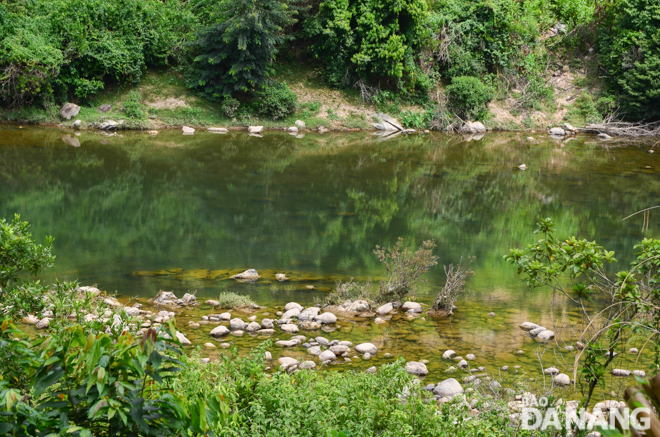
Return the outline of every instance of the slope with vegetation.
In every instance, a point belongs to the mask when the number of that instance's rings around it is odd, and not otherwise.
[[[407,127],[444,129],[458,126],[466,119],[479,119],[492,127],[513,128],[551,125],[566,120],[580,125],[615,118],[637,121],[657,118],[660,101],[657,35],[660,27],[657,1],[623,0],[595,4],[591,1],[435,0],[376,1],[372,0],[166,0],[57,0],[46,2],[11,0],[0,5],[0,97],[4,120],[58,122],[58,108],[67,101],[82,105],[81,119],[87,123],[110,117],[127,119],[134,128],[189,124],[245,125],[261,120],[275,120],[273,126],[285,126],[292,120],[306,116],[316,126],[368,127],[370,111],[385,111],[399,117]],[[154,74],[179,84],[173,95],[170,87],[156,88],[161,101],[169,101],[177,116],[158,113],[164,106],[150,102],[141,91]],[[299,99],[306,92],[301,85],[311,77],[316,89],[325,89],[313,100]],[[93,109],[118,96],[111,113],[100,113]],[[326,99],[338,90],[340,98],[336,106]],[[182,89],[185,94],[183,105],[175,102]],[[292,68],[301,74],[286,75]]]

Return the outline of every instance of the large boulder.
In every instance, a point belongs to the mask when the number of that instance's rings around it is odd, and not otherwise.
[[[346,308],[346,311],[351,312],[362,312],[367,311],[370,309],[370,305],[366,300],[362,300],[360,299],[350,303]]]
[[[67,103],[61,108],[60,113],[61,117],[67,120],[69,120],[73,117],[77,116],[80,110],[80,106],[77,105],[72,103]]]
[[[255,332],[261,329],[261,325],[258,323],[253,321],[246,326],[245,331],[248,332]]]
[[[474,122],[468,121],[464,123],[464,124],[460,129],[462,133],[475,134],[481,134],[486,133],[486,127],[480,122]]]
[[[119,128],[120,126],[121,125],[117,122],[113,120],[107,120],[102,122],[98,125],[99,129],[104,130],[115,130]]]
[[[261,327],[264,329],[272,329],[274,328],[274,324],[272,320],[273,319],[266,318],[261,321]]]
[[[249,126],[248,128],[248,132],[252,134],[259,134],[263,133],[264,129],[264,127],[262,126]]]
[[[228,335],[230,332],[228,328],[224,326],[216,326],[210,333],[211,336],[216,337],[220,337]]]
[[[253,282],[260,278],[260,277],[258,273],[255,269],[248,269],[243,272],[236,275],[231,276],[230,279],[235,279],[237,280],[249,282]]]
[[[371,343],[363,343],[356,346],[355,349],[357,352],[363,354],[368,353],[372,355],[376,354],[377,350],[376,346]]]
[[[557,127],[552,127],[549,132],[551,135],[558,136],[565,136],[566,134],[566,133],[563,128]]]
[[[403,131],[404,129],[398,121],[398,120],[386,114],[382,113],[375,113],[373,116],[379,120],[379,122],[372,125],[378,130],[393,131]]]
[[[420,376],[424,376],[428,374],[428,370],[425,364],[419,362],[412,361],[407,363],[406,364],[405,370],[410,374]]]
[[[450,378],[437,384],[437,385],[433,390],[433,394],[441,398],[446,397],[450,398],[456,395],[464,392],[464,390],[460,383],[454,378]]]
[[[314,320],[320,323],[325,324],[332,324],[336,323],[337,319],[337,318],[334,314],[329,312],[324,313],[314,317]]]
[[[293,358],[289,357],[281,357],[277,360],[280,364],[280,368],[281,370],[285,370],[290,367],[293,366],[297,366],[299,363],[299,361]]]
[[[179,302],[180,304],[188,306],[189,305],[193,305],[197,304],[196,296],[192,294],[188,293],[185,293],[183,297],[181,298]]]

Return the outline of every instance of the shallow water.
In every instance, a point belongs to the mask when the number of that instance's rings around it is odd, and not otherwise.
[[[378,278],[383,271],[372,252],[375,245],[392,245],[400,235],[410,245],[434,237],[441,264],[457,263],[462,257],[477,256],[467,289],[452,319],[400,320],[377,326],[368,321],[340,320],[341,328],[325,336],[331,339],[374,342],[381,352],[403,355],[407,360],[429,359],[430,380],[436,381],[450,364],[440,358],[445,349],[478,355],[474,365],[488,365],[491,371],[502,365],[517,366],[538,378],[539,366],[535,352],[543,348],[517,326],[524,320],[552,327],[554,315],[567,332],[578,311],[563,299],[552,300],[547,290],[528,290],[502,258],[511,249],[533,241],[534,222],[543,217],[555,218],[559,235],[594,239],[616,253],[619,269],[634,259],[633,247],[642,237],[660,237],[652,210],[649,230],[642,231],[642,214],[621,223],[621,218],[658,202],[660,155],[648,153],[645,144],[616,147],[587,136],[558,141],[538,132],[533,142],[525,139],[529,134],[489,134],[478,141],[447,135],[403,136],[384,141],[369,133],[292,136],[268,131],[262,139],[244,133],[182,135],[177,129],[152,136],[137,132],[106,136],[98,132],[83,132],[77,137],[69,129],[0,127],[0,218],[20,213],[38,237],[55,236],[56,268],[46,278],[76,279],[127,298],[151,298],[162,288],[180,294],[195,290],[199,299],[214,298],[223,289],[249,295],[269,313],[292,300],[308,306],[331,290],[336,280]],[[429,304],[444,282],[442,267],[436,266],[416,294],[418,301]],[[235,283],[226,273],[249,268],[256,268],[264,277],[254,284]],[[367,363],[357,359],[345,367],[363,368],[389,361],[379,357]],[[616,367],[644,369],[623,353]],[[211,311],[201,309],[179,315],[184,323]],[[206,326],[188,334],[204,342],[211,340]],[[234,341],[241,347],[260,343],[261,339],[245,336]],[[282,272],[298,280],[282,283],[274,280],[274,272]],[[556,366],[556,351],[551,348],[541,359]],[[302,354],[302,348],[285,354]],[[525,162],[527,171],[516,169]]]

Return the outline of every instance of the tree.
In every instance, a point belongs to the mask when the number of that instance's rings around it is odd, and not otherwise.
[[[197,35],[197,39],[192,43],[193,49],[197,54],[191,72],[191,87],[196,88],[211,100],[219,100],[237,91],[250,91],[265,83],[272,70],[272,65],[280,45],[288,39],[284,32],[284,28],[296,22],[297,11],[284,2],[276,0],[222,0],[219,5],[217,22],[200,30]]]

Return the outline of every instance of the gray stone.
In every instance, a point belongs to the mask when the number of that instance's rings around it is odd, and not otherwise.
[[[211,127],[207,128],[207,131],[211,133],[227,133],[228,131],[228,129],[219,127]]]
[[[618,369],[614,369],[612,370],[612,374],[613,376],[622,377],[626,377],[630,376],[632,372],[630,370]]]
[[[259,134],[263,133],[264,129],[264,127],[262,126],[249,126],[248,128],[248,132],[252,134]]]
[[[250,322],[245,329],[245,331],[250,332],[255,332],[261,329],[261,325],[259,323],[255,322]]]
[[[185,293],[181,300],[183,303],[183,305],[193,305],[197,303],[196,296],[192,294],[188,293]]]
[[[285,305],[284,310],[287,311],[292,310],[290,309],[296,308],[300,310],[301,311],[303,310],[303,306],[295,302],[290,302]]]
[[[299,329],[297,325],[291,324],[284,324],[279,327],[283,330],[282,331],[290,333],[295,333],[299,332]]]
[[[300,345],[300,342],[296,340],[279,340],[281,341],[276,341],[275,344],[276,346],[285,347],[295,347]]]
[[[434,395],[441,397],[446,397],[450,398],[456,395],[464,392],[464,390],[460,383],[454,378],[449,378],[437,384],[437,385],[433,391]]]
[[[168,306],[177,304],[178,299],[174,293],[166,291],[160,291],[153,301],[154,305]]]
[[[44,329],[48,327],[50,322],[50,318],[49,317],[45,317],[40,320],[35,325],[37,329]]]
[[[334,345],[329,348],[330,352],[331,351],[336,355],[341,355],[348,352],[350,350],[348,346],[342,345]]]
[[[392,303],[387,303],[376,309],[376,313],[382,316],[385,315],[386,315],[393,311],[393,307]]]
[[[316,364],[312,361],[305,361],[299,365],[298,368],[301,369],[305,369],[307,370],[312,369],[316,367]]]
[[[289,357],[281,357],[277,360],[280,364],[280,368],[281,370],[285,370],[290,367],[293,366],[297,366],[299,363],[299,361],[293,358]]]
[[[220,320],[227,321],[231,320],[231,313],[227,312],[217,315]]]
[[[473,354],[467,354],[466,357],[466,359],[470,361],[474,361],[476,358],[477,357]]]
[[[523,322],[522,324],[521,322],[520,328],[526,331],[530,331],[539,327],[539,325],[537,325],[531,322]]]
[[[265,329],[273,329],[274,327],[273,321],[270,319],[266,318],[261,321],[261,327]]]
[[[555,333],[554,332],[549,330],[547,330],[540,332],[535,338],[541,341],[548,341],[554,338],[555,337]]]
[[[405,302],[401,307],[403,311],[412,311],[417,313],[421,313],[422,312],[422,308],[420,304],[416,302]]]
[[[428,370],[425,364],[424,364],[420,362],[411,361],[407,363],[406,364],[405,370],[410,374],[416,375],[419,376],[424,376],[428,374]]]
[[[315,339],[318,344],[325,346],[329,346],[329,340],[328,340],[324,337],[316,337]]]
[[[236,275],[231,276],[230,279],[234,279],[247,282],[253,282],[259,279],[260,277],[258,273],[255,269],[248,269],[243,272]]]
[[[297,317],[301,312],[301,310],[297,308],[293,308],[287,311],[282,315],[282,319],[290,319],[294,317]]]
[[[641,370],[633,370],[632,373],[633,375],[638,377],[645,378],[646,376],[646,375],[645,371]]]
[[[98,125],[99,129],[104,130],[114,130],[119,128],[120,124],[117,122],[113,120],[107,120],[102,122]]]
[[[486,127],[480,122],[472,122],[468,121],[464,123],[464,124],[461,128],[461,132],[463,133],[474,134],[481,134],[486,133]]]
[[[110,111],[112,110],[112,106],[108,104],[103,104],[98,108],[101,113],[105,113]]]
[[[603,133],[600,133],[596,136],[601,139],[608,140],[612,138],[612,137],[607,134]]]
[[[363,354],[364,354],[368,353],[372,355],[377,353],[377,349],[376,346],[371,343],[364,343],[357,345],[355,348],[356,352]],[[318,337],[317,340],[318,342]]]
[[[570,377],[565,374],[561,373],[554,376],[553,380],[553,384],[559,386],[566,386],[570,385]]]
[[[327,350],[323,352],[318,356],[321,361],[326,361],[331,360],[331,361],[336,359],[336,355],[331,351],[329,350]]]
[[[72,127],[75,129],[79,129],[82,125],[82,121],[80,119],[76,119],[72,125]]]
[[[80,110],[80,106],[77,105],[72,103],[67,103],[61,108],[60,113],[61,117],[67,120],[69,120],[73,117],[77,116]]]
[[[554,375],[560,373],[558,369],[554,367],[549,367],[543,370],[545,374]]]
[[[178,331],[175,334],[182,346],[188,346],[192,344],[192,343],[182,332]]]
[[[377,368],[374,366],[371,367],[365,370],[366,373],[373,373],[373,374],[377,373]]]
[[[300,120],[296,120],[294,124],[295,124],[296,127],[298,127],[298,129],[304,129],[306,125],[304,121]]]
[[[221,337],[229,334],[231,332],[224,326],[217,326],[217,327],[213,329],[210,333],[211,336],[216,337]]]
[[[239,330],[244,331],[248,324],[241,319],[239,318],[235,318],[230,320],[230,330],[233,331]]]
[[[457,365],[459,367],[464,369],[468,367],[468,362],[465,360],[460,360]]]
[[[316,356],[320,355],[322,351],[320,347],[318,346],[312,346],[306,351],[310,354]]]
[[[564,130],[564,129],[558,127],[554,127],[549,130],[551,135],[560,136],[565,136],[566,134],[566,132]]]
[[[210,299],[205,301],[206,304],[212,306],[210,307],[215,307],[220,305],[220,302],[216,300]]]
[[[314,320],[320,323],[325,324],[332,324],[336,323],[337,319],[337,318],[334,314],[329,312],[325,312],[325,313],[319,315],[315,317],[314,316]]]
[[[544,327],[539,327],[529,331],[530,335],[535,336],[536,336],[540,333],[546,330],[546,328]]]
[[[39,321],[40,320],[36,317],[32,315],[28,315],[22,319],[23,323],[30,325],[36,325]]]
[[[445,359],[449,360],[454,358],[457,355],[455,351],[451,350],[448,350],[443,353],[442,358]]]

